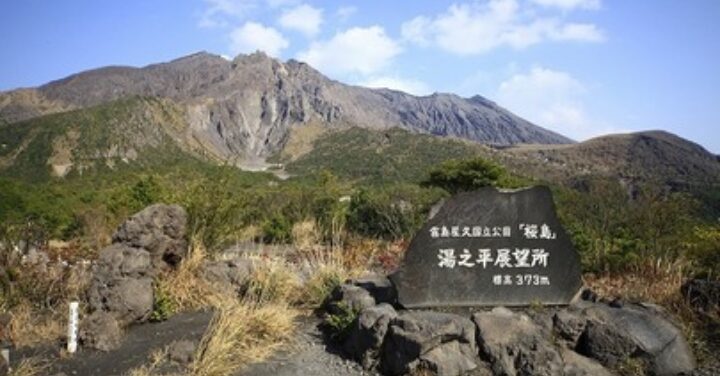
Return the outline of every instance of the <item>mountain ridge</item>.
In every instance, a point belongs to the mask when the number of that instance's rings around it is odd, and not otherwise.
[[[284,62],[273,59],[262,53],[240,55],[231,61],[219,56],[201,52],[165,62],[139,68],[123,66],[108,66],[82,72],[26,90],[35,101],[13,100],[14,91],[0,94],[0,117],[11,123],[49,113],[78,108],[85,108],[130,96],[147,96],[171,99],[183,107],[192,137],[202,140],[204,147],[228,159],[266,158],[284,148],[291,127],[313,122],[332,128],[356,126],[373,129],[386,129],[398,127],[419,133],[457,137],[488,144],[507,145],[522,143],[571,143],[570,139],[530,123],[482,97],[462,98],[453,94],[436,94],[420,97],[389,89],[373,89],[344,84],[326,77],[307,64],[292,59]]]

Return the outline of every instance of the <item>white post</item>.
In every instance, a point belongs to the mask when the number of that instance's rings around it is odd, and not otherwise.
[[[68,330],[67,349],[68,353],[72,354],[76,352],[77,348],[78,319],[78,311],[79,303],[75,301],[69,304],[69,313]]]

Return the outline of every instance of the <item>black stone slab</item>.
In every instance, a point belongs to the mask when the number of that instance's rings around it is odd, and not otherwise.
[[[412,240],[400,268],[390,278],[397,288],[400,305],[408,308],[455,306],[522,306],[538,303],[553,305],[567,305],[581,288],[581,269],[579,256],[557,218],[551,191],[546,187],[538,186],[515,191],[500,191],[490,187],[471,192],[461,193],[448,199]]]

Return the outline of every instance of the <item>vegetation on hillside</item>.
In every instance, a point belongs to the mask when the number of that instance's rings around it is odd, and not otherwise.
[[[299,309],[317,307],[337,284],[361,270],[379,269],[389,273],[402,257],[403,246],[422,225],[432,205],[448,195],[487,186],[514,188],[532,184],[549,184],[553,188],[560,217],[581,254],[586,279],[596,289],[612,294],[635,297],[664,304],[677,314],[688,314],[678,287],[688,277],[718,278],[720,267],[720,225],[707,215],[703,200],[653,184],[622,184],[617,179],[588,175],[564,185],[521,177],[487,157],[486,148],[459,141],[438,139],[397,130],[376,133],[350,129],[319,138],[313,151],[288,164],[287,169],[296,176],[283,181],[268,173],[254,173],[204,162],[178,150],[141,156],[147,163],[108,165],[102,162],[82,174],[72,173],[63,178],[53,177],[49,171],[3,169],[0,179],[0,246],[3,251],[0,261],[0,307],[14,313],[13,337],[25,339],[25,344],[62,335],[62,323],[67,298],[82,295],[88,278],[74,269],[56,269],[34,274],[10,249],[38,247],[47,250],[51,257],[70,261],[95,257],[122,219],[150,204],[158,202],[181,204],[188,212],[193,252],[175,273],[157,281],[156,319],[163,319],[179,310],[213,306],[220,312],[213,324],[212,335],[204,340],[196,365],[196,374],[217,374],[264,356],[285,340]],[[299,259],[265,258],[244,287],[241,301],[228,301],[213,294],[199,267],[204,260],[220,256],[226,248],[244,242],[291,245]],[[0,128],[0,137],[16,147],[35,133],[19,166],[45,166],[49,155],[41,150],[54,142],[50,136],[64,134],[61,120],[57,131],[33,130],[33,123]],[[226,347],[251,351],[232,360],[223,355]],[[87,132],[102,124],[99,120],[87,120]],[[244,313],[253,320],[238,323],[235,315]],[[313,270],[301,284],[295,276]],[[65,240],[61,250],[49,241]],[[272,340],[255,342],[255,336],[265,336]],[[343,326],[347,318],[338,318],[337,326]],[[107,147],[99,137],[95,146]]]

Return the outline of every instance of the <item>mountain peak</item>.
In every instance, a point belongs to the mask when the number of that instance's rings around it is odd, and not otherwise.
[[[221,56],[202,51],[167,62],[142,67],[103,68],[80,73],[35,89],[38,103],[29,103],[25,106],[0,106],[0,119],[11,113],[14,120],[36,116],[49,107],[53,113],[58,108],[85,108],[133,96],[164,98],[171,101],[184,110],[193,141],[216,156],[227,159],[266,157],[282,149],[288,140],[291,126],[316,123],[327,128],[353,126],[375,129],[403,128],[414,132],[462,138],[478,142],[499,145],[510,145],[520,143],[568,143],[569,139],[535,125],[496,105],[491,106],[477,98],[466,99],[450,93],[436,93],[430,96],[418,97],[398,91],[380,90],[348,85],[329,79],[307,64],[292,59],[284,63],[262,52],[238,55],[230,62]],[[63,106],[42,107],[49,102],[58,103]]]

